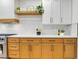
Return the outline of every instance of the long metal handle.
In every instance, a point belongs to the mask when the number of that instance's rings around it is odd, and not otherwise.
[[[3,55],[3,46],[4,45],[0,44],[0,49],[2,52]]]
[[[63,19],[61,16],[61,22],[62,24]]]
[[[66,49],[65,46],[64,44],[64,46],[64,53]]]
[[[51,44],[51,51],[54,51],[54,44]]]
[[[53,23],[53,17],[50,17],[50,23]]]
[[[32,45],[30,43],[28,46],[30,53],[32,50]]]

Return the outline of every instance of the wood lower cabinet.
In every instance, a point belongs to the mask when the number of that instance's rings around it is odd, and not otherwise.
[[[20,54],[20,58],[24,59],[22,58],[26,59],[29,59],[30,58],[29,55],[30,54],[29,49],[29,45],[27,44],[20,44],[20,52],[19,50]]]
[[[27,43],[29,44],[25,43],[27,44],[21,44],[20,47],[20,58],[25,59],[41,59],[41,44],[31,44]]]
[[[19,55],[19,50],[20,52],[19,48],[20,50],[19,45],[19,39],[17,38],[8,38],[8,58],[11,58],[9,59],[14,58],[19,58],[20,56]]]
[[[54,48],[53,51],[53,59],[63,59],[63,44],[56,44],[52,47]]]
[[[64,44],[64,59],[75,59],[76,49],[75,48],[75,44]]]
[[[32,52],[31,50],[32,54],[31,52],[32,58],[33,59],[41,59],[42,55],[41,57],[41,44],[36,44],[32,45]]]
[[[46,39],[43,39],[42,46],[42,59],[63,59],[63,44],[62,39],[47,39],[47,42]],[[59,43],[58,44],[58,42],[59,42]]]
[[[69,39],[71,40],[67,39],[64,39],[64,59],[76,59],[77,50],[75,49],[77,49],[76,46],[77,46],[76,43],[76,39]]]
[[[76,59],[77,53],[77,47],[76,42],[77,44],[76,37],[75,39],[71,38],[67,39],[69,38],[8,38],[8,57],[11,59],[20,59],[18,58],[23,59]]]
[[[31,39],[27,38],[25,39],[26,38],[22,38],[22,39],[19,40],[21,40],[20,43],[20,58],[21,58],[24,59],[22,58],[27,59],[41,59],[41,39]],[[25,40],[23,42],[23,39]]]
[[[51,45],[47,44],[42,44],[42,59],[53,59],[53,52],[51,50]]]

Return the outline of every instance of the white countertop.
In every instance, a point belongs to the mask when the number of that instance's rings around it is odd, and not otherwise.
[[[13,35],[11,36],[7,36],[10,37],[20,37],[33,38],[77,38],[77,36],[70,36],[64,35],[64,36],[52,35]]]

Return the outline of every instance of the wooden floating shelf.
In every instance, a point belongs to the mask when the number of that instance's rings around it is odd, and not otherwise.
[[[41,14],[34,12],[16,12],[17,15],[41,15]]]
[[[19,23],[19,20],[15,18],[6,18],[8,19],[4,18],[2,19],[0,19],[0,23]]]

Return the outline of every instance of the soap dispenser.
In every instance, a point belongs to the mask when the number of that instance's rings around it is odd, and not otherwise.
[[[41,35],[41,31],[39,27],[39,25],[37,29],[36,27],[36,33],[37,35]]]

